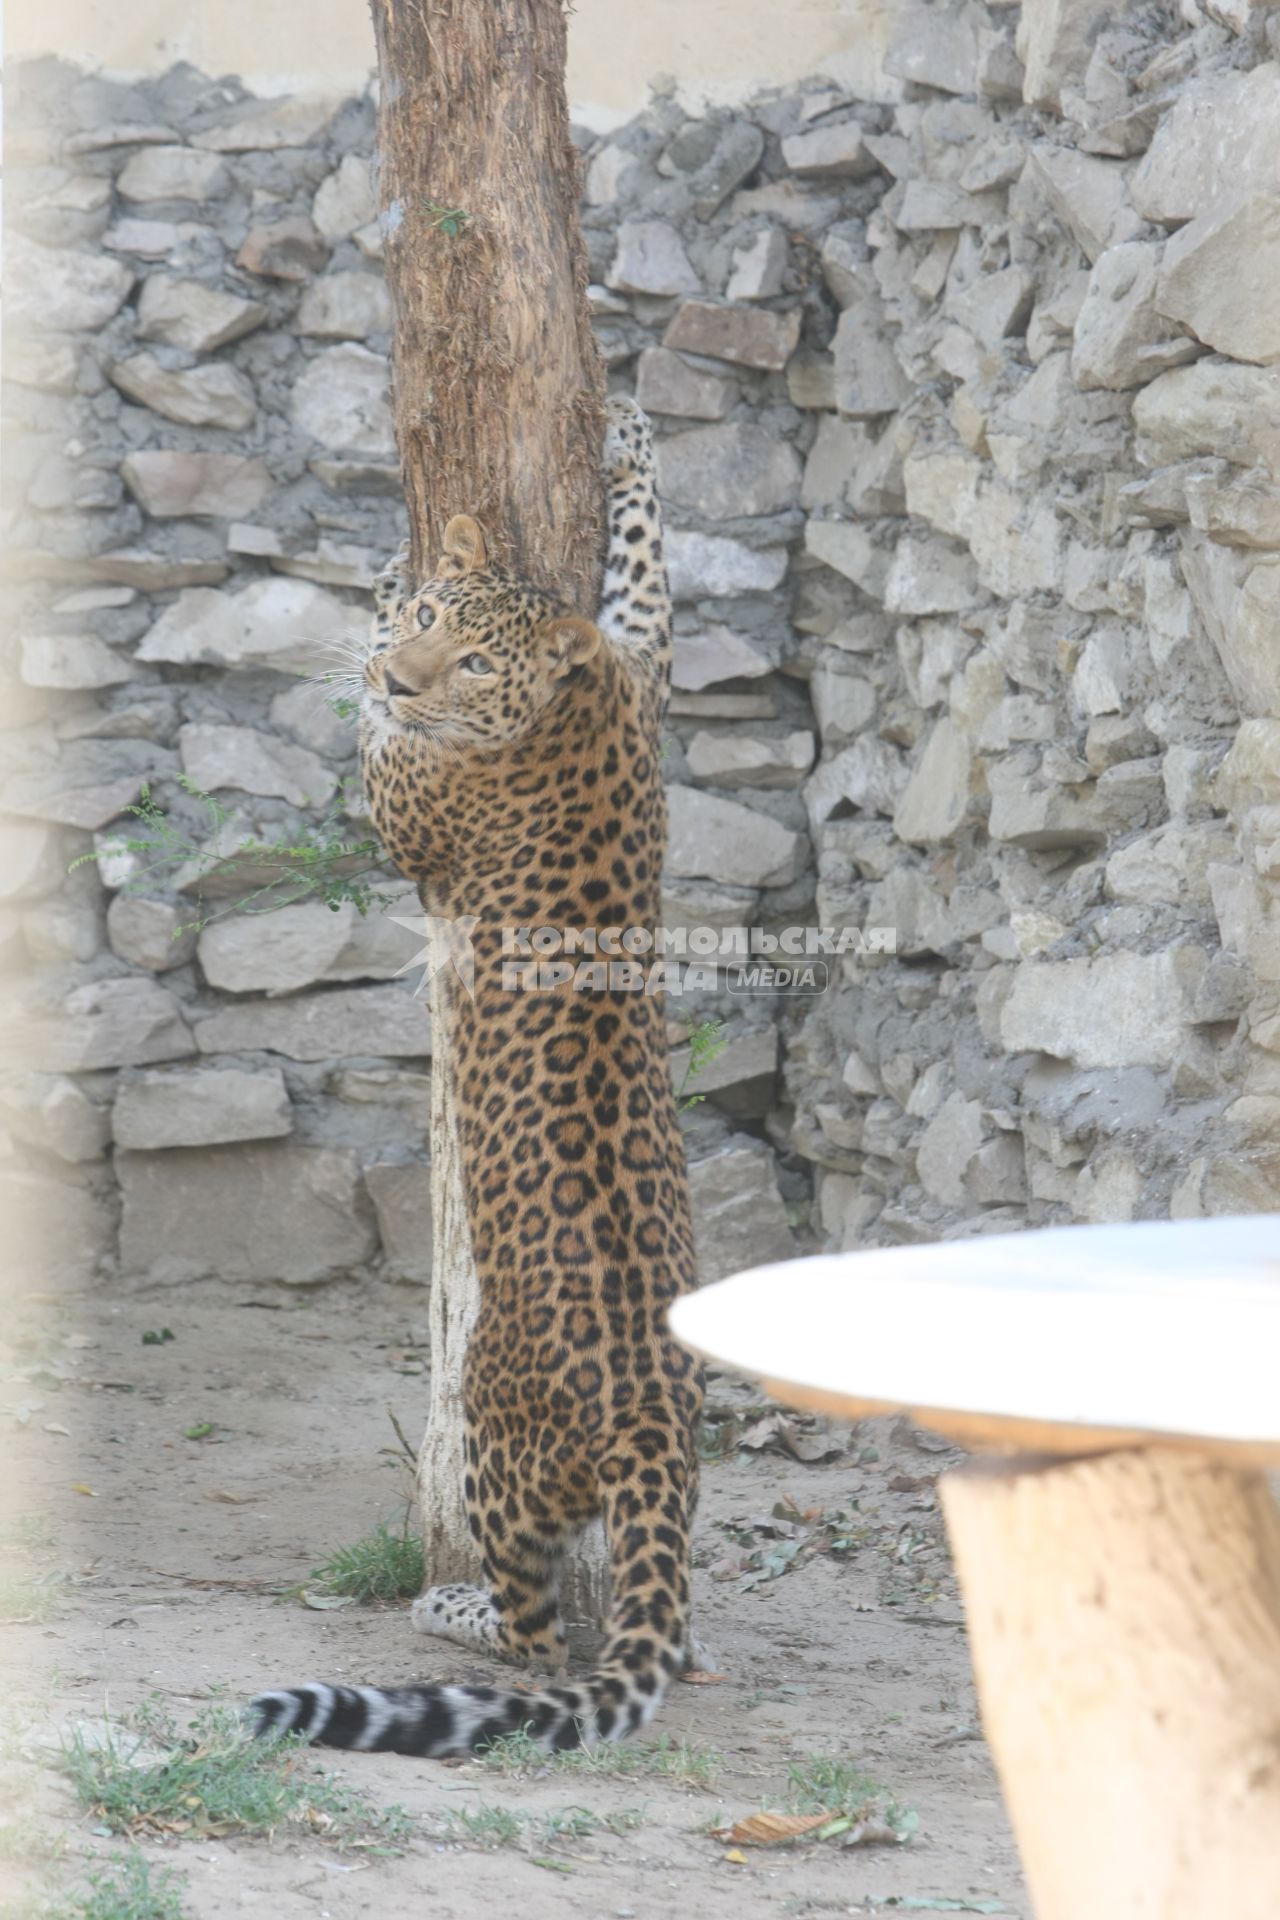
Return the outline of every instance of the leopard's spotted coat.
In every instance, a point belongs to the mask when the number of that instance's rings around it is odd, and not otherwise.
[[[564,1665],[557,1583],[565,1549],[586,1520],[604,1516],[612,1591],[605,1646],[592,1673],[535,1693],[458,1684],[370,1688],[313,1686],[267,1693],[254,1702],[261,1731],[304,1730],[325,1744],[439,1756],[464,1753],[520,1726],[549,1748],[619,1737],[650,1720],[670,1679],[689,1661],[689,1533],[698,1475],[694,1439],[702,1389],[698,1367],[665,1328],[668,1304],[695,1281],[687,1185],[661,1010],[650,995],[622,990],[513,992],[502,987],[502,928],[653,928],[667,832],[658,742],[670,681],[671,619],[649,422],[632,402],[612,402],[605,449],[610,541],[598,627],[488,560],[481,529],[463,516],[450,523],[436,577],[405,599],[399,579],[385,580],[365,680],[361,754],[374,821],[388,852],[434,916],[474,916],[474,1000],[448,970],[453,1087],[481,1304],[467,1354],[465,1491],[471,1529],[481,1547],[486,1588],[433,1587],[413,1606],[418,1628],[546,1669]]]

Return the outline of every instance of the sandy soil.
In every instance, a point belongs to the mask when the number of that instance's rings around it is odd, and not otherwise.
[[[271,1914],[274,1920],[419,1913],[473,1917],[514,1896],[527,1920],[565,1913],[663,1920],[677,1907],[697,1916],[915,1911],[1029,1912],[987,1750],[977,1732],[974,1692],[933,1483],[951,1455],[903,1421],[815,1431],[840,1452],[809,1465],[786,1454],[746,1387],[718,1378],[710,1400],[722,1457],[706,1466],[696,1542],[698,1633],[716,1652],[720,1683],[676,1686],[653,1732],[719,1750],[718,1780],[709,1794],[654,1778],[502,1777],[480,1767],[368,1755],[324,1756],[324,1764],[420,1819],[420,1832],[395,1859],[344,1854],[311,1837],[188,1839],[143,1849],[187,1874],[190,1915]],[[66,1783],[31,1764],[32,1737],[122,1711],[159,1689],[180,1721],[219,1688],[238,1698],[273,1682],[484,1677],[479,1660],[412,1634],[404,1611],[360,1606],[320,1613],[282,1595],[325,1555],[403,1511],[388,1407],[413,1435],[425,1404],[421,1299],[402,1289],[337,1288],[285,1297],[207,1286],[188,1292],[20,1305],[0,1341],[0,1431],[6,1435],[5,1518],[38,1512],[57,1530],[43,1549],[7,1549],[9,1571],[55,1569],[74,1578],[54,1617],[4,1628],[1,1669],[10,1736],[3,1777],[13,1825],[0,1857],[0,1896],[71,1883],[84,1862],[113,1848],[74,1807]],[[734,1849],[705,1830],[783,1799],[790,1764],[812,1754],[850,1759],[920,1820],[910,1844],[841,1849],[833,1840],[780,1851]],[[640,1825],[562,1843],[551,1856],[508,1846],[488,1851],[439,1837],[452,1812],[484,1803],[532,1814],[582,1804],[601,1815],[642,1808]],[[63,1858],[37,1871],[31,1852],[62,1839]],[[170,1326],[173,1342],[144,1347],[143,1332]]]

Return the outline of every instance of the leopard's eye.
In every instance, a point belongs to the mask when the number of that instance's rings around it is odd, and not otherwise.
[[[424,604],[418,608],[417,618],[420,628],[429,630],[436,622],[436,612],[428,605]]]
[[[478,653],[472,653],[463,657],[459,663],[460,667],[465,671],[478,677],[482,677],[490,675],[493,669],[486,657]]]

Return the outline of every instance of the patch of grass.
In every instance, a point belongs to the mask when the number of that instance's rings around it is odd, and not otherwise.
[[[804,1755],[790,1761],[784,1810],[797,1814],[830,1813],[833,1822],[814,1836],[819,1839],[840,1837],[843,1846],[871,1842],[902,1844],[910,1840],[920,1825],[917,1811],[903,1806],[852,1762],[836,1756]]]
[[[723,1756],[718,1750],[664,1737],[652,1746],[607,1741],[593,1749],[582,1748],[549,1753],[522,1731],[494,1740],[475,1760],[487,1770],[510,1776],[541,1774],[587,1775],[616,1778],[662,1778],[674,1785],[712,1792],[724,1766]]]
[[[640,1828],[648,1817],[645,1808],[626,1808],[603,1814],[583,1805],[572,1805],[542,1814],[522,1814],[512,1809],[481,1802],[472,1808],[460,1809],[450,1814],[446,1837],[490,1850],[509,1846],[533,1855],[540,1851],[553,1851],[565,1842],[577,1841],[604,1831],[617,1835]]]
[[[354,1545],[334,1550],[320,1566],[311,1570],[310,1579],[322,1592],[353,1597],[364,1602],[389,1603],[419,1593],[425,1573],[422,1541],[408,1530],[395,1535],[380,1521],[372,1533]]]
[[[314,1765],[301,1738],[252,1741],[235,1709],[221,1703],[205,1708],[196,1716],[188,1733],[180,1734],[167,1710],[155,1701],[133,1716],[132,1731],[104,1725],[100,1739],[90,1741],[79,1728],[64,1742],[53,1763],[70,1778],[83,1808],[115,1833],[214,1836],[298,1828],[345,1848],[392,1851],[413,1830],[410,1818],[399,1806],[377,1809],[364,1796]]]
[[[53,1617],[65,1601],[69,1582],[66,1575],[54,1572],[26,1574],[0,1569],[0,1622],[11,1624],[34,1622],[41,1623]]]
[[[182,1895],[185,1879],[168,1867],[156,1867],[137,1851],[112,1855],[107,1865],[88,1874],[87,1887],[57,1901],[49,1911],[49,1920],[187,1920]]]

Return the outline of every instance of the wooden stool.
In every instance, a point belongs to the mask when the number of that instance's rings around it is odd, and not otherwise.
[[[753,1270],[678,1301],[670,1325],[693,1350],[760,1381],[781,1402],[851,1418],[900,1411],[980,1454],[941,1482],[940,1492],[964,1598],[983,1717],[1039,1920],[1277,1920],[1280,1915],[1280,1514],[1261,1469],[1280,1464],[1280,1215],[1187,1222],[1073,1228],[816,1258]]]

